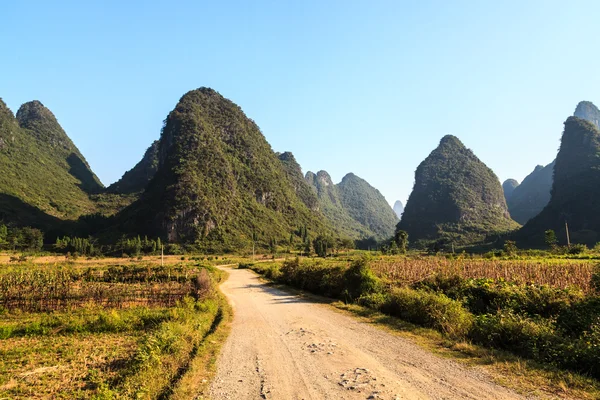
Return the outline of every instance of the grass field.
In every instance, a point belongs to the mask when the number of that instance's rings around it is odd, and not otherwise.
[[[218,263],[216,259],[200,261],[165,256],[165,266],[161,267],[160,258],[153,257],[134,261],[114,259],[71,261],[42,257],[24,262],[0,265],[0,398],[20,399],[83,398],[105,399],[134,398],[188,398],[200,395],[209,378],[230,315],[229,307],[215,287],[225,274],[210,265]]]

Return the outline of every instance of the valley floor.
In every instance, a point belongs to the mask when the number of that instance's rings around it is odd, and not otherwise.
[[[217,374],[210,387],[210,394],[212,399],[518,399],[519,395],[494,383],[482,372],[432,354],[410,341],[331,310],[326,306],[263,284],[257,275],[249,270],[224,268],[230,273],[229,278],[221,287],[235,310],[231,333],[224,346],[219,360]]]

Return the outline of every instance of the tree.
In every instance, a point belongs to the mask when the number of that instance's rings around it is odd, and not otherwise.
[[[504,251],[509,255],[515,255],[518,249],[515,241],[507,240],[504,245]]]
[[[0,246],[7,244],[8,233],[8,229],[7,226],[2,224],[1,226],[0,224]]]
[[[403,254],[407,252],[409,242],[408,241],[408,234],[406,231],[402,230],[396,230],[393,241],[396,245],[398,253],[402,253]]]
[[[558,241],[556,236],[555,231],[550,229],[545,231],[544,235],[546,246],[547,244],[550,248],[554,248],[557,245]]]
[[[42,249],[43,243],[44,234],[38,229],[27,227],[21,229],[22,240],[21,245],[26,249],[32,251],[38,251]]]
[[[319,235],[313,242],[314,249],[319,257],[325,257],[334,250],[335,246],[335,242],[332,237],[327,236]]]
[[[307,238],[304,243],[304,249],[303,249],[306,256],[309,256],[311,253],[311,243]]]

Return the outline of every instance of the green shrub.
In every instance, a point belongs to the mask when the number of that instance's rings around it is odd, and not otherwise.
[[[460,302],[451,299],[443,294],[439,294],[423,290],[416,290],[408,288],[400,288],[393,290],[389,296],[389,301],[385,303],[381,306],[381,311],[413,323],[438,330],[453,338],[464,338],[471,328],[473,321],[473,316],[463,306]]]
[[[569,254],[582,254],[588,251],[587,245],[578,243],[570,246],[569,250]]]
[[[560,340],[556,335],[552,321],[545,319],[535,319],[509,312],[501,312],[494,314],[486,314],[477,316],[469,335],[474,342],[482,344],[486,346],[508,350],[525,357],[537,359],[553,359],[552,354],[558,347]]]
[[[563,310],[557,317],[557,326],[562,332],[562,334],[571,337],[579,337],[583,332],[591,329],[593,324],[597,322],[600,315],[600,297],[596,296],[589,296]]]
[[[369,266],[367,257],[362,257],[361,259],[355,260],[345,272],[343,278],[345,282],[345,295],[347,299],[352,301],[369,294],[378,293],[382,291],[383,287],[381,280],[374,273]]]

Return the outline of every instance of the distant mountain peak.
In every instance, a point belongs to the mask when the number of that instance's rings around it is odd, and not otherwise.
[[[598,127],[600,127],[600,111],[592,102],[588,101],[581,101],[577,106],[575,111],[574,116],[579,118],[584,119],[594,124]]]
[[[54,123],[58,124],[56,118],[53,113],[38,100],[34,100],[22,104],[17,112],[16,117],[21,126],[28,128],[34,121],[39,120],[46,119]]]
[[[332,186],[333,182],[331,177],[327,171],[321,170],[317,172],[316,176],[317,178],[323,185],[328,186]]]
[[[403,203],[399,200],[397,200],[394,204],[393,209],[399,219],[400,219],[404,211],[404,207]]]
[[[440,146],[444,146],[447,145],[464,147],[464,145],[460,140],[459,138],[453,135],[448,134],[443,137],[440,141]]]
[[[510,219],[501,185],[495,173],[480,160],[454,136],[448,135],[443,137],[439,144],[417,168],[415,174],[415,184],[398,227],[406,232],[416,241],[435,242],[445,246],[450,243],[467,244],[481,240],[491,233],[515,229],[518,225]]]

